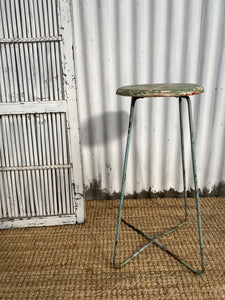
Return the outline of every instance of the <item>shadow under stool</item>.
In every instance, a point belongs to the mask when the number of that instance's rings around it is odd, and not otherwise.
[[[117,95],[126,96],[131,97],[131,101],[129,121],[125,156],[124,161],[122,180],[121,194],[118,219],[114,252],[113,263],[116,268],[121,268],[140,253],[146,248],[153,243],[157,244],[161,249],[165,251],[193,272],[197,274],[200,274],[204,272],[204,262],[203,247],[201,223],[200,206],[198,186],[196,164],[196,160],[194,142],[194,130],[190,95],[194,95],[202,93],[204,91],[203,87],[197,84],[181,83],[176,83],[172,84],[168,83],[166,84],[154,84],[134,85],[121,87],[116,91]],[[181,137],[182,168],[183,172],[184,201],[185,209],[185,218],[183,222],[167,231],[159,235],[152,237],[135,227],[122,218],[122,213],[124,198],[127,166],[133,120],[135,105],[137,99],[147,97],[174,97],[179,98],[180,133]],[[201,269],[198,270],[191,266],[169,250],[160,243],[159,239],[184,225],[187,219],[188,214],[187,201],[186,178],[185,168],[184,143],[182,109],[182,98],[187,101],[189,121],[192,162],[194,178],[196,205],[197,215],[198,233],[200,249],[201,265]],[[131,256],[121,263],[117,264],[118,245],[121,221],[135,231],[147,238],[148,242]]]

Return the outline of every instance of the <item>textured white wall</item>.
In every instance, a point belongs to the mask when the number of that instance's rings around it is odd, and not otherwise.
[[[115,93],[118,86],[139,83],[187,82],[200,84],[206,89],[204,94],[192,97],[195,126],[196,145],[199,186],[202,190],[206,188],[210,191],[220,183],[225,181],[225,27],[225,0],[219,0],[111,0],[72,0],[73,10],[77,90],[81,133],[84,176],[84,182],[87,187],[95,181],[99,183],[99,188],[109,193],[120,192],[123,155],[124,156],[130,99],[126,97],[118,97]],[[147,189],[156,192],[173,189],[179,193],[182,189],[178,104],[178,100],[174,98],[142,99],[137,102],[128,168],[126,193],[140,192]],[[193,187],[186,109],[184,104],[185,121],[186,160],[188,188]]]

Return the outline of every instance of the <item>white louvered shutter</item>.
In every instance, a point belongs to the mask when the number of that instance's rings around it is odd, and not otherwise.
[[[80,150],[77,107],[73,55],[73,49],[70,5],[68,0],[0,0],[0,7],[0,228],[54,225],[60,224],[83,223],[85,214],[84,205],[81,160]]]

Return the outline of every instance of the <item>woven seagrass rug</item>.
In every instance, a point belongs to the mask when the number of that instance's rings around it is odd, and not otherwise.
[[[225,198],[201,198],[203,236],[206,270],[202,275],[195,275],[158,247],[152,244],[122,269],[115,269],[112,264],[113,252],[119,201],[115,200],[97,201],[86,201],[87,216],[85,224],[80,225],[4,230],[0,230],[0,299],[225,299]],[[179,223],[184,218],[183,199],[167,199],[147,199],[125,200],[124,218],[150,235],[154,236]],[[197,267],[200,265],[198,239],[196,224],[195,199],[188,199],[189,211],[189,218],[186,225],[174,232],[160,239],[160,242],[189,263]],[[123,224],[121,230],[121,241],[119,245],[119,261],[125,258],[146,243],[146,239]]]

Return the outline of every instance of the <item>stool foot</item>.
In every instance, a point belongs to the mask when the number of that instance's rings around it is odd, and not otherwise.
[[[162,246],[157,240],[162,237],[168,234],[181,227],[185,224],[186,221],[185,220],[178,225],[161,234],[160,234],[153,238],[140,230],[129,223],[123,219],[121,219],[122,222],[129,227],[135,231],[142,235],[146,238],[150,240],[150,242],[149,242],[142,247],[132,255],[120,264],[116,264],[116,256],[114,256],[114,267],[119,268],[123,267],[124,265],[134,258],[145,249],[154,242],[162,248],[161,246]]]
[[[186,222],[184,221],[178,225],[163,233],[158,235],[154,238],[148,235],[137,228],[133,226],[133,225],[122,219],[122,222],[129,227],[140,234],[146,238],[150,241],[143,246],[137,251],[132,255],[121,263],[120,264],[116,264],[116,257],[114,257],[114,267],[119,269],[129,262],[144,250],[149,246],[154,243],[174,258],[179,262],[185,266],[190,270],[196,274],[200,274],[204,272],[204,267],[200,270],[195,269],[183,260],[178,257],[178,256],[161,244],[158,240],[159,239],[164,236],[170,233],[183,226]]]
[[[132,97],[131,105],[127,140],[126,149],[123,172],[121,194],[118,219],[116,236],[114,254],[113,261],[113,265],[117,268],[121,268],[145,249],[150,245],[154,243],[190,270],[196,274],[200,274],[204,272],[204,257],[203,252],[202,231],[201,226],[200,207],[198,187],[196,166],[196,162],[194,144],[194,138],[193,121],[191,103],[189,96],[179,97],[180,128],[181,136],[182,167],[183,171],[184,200],[185,204],[185,220],[178,225],[161,234],[160,234],[153,238],[132,225],[126,221],[122,217],[122,210],[124,198],[124,194],[126,178],[127,164],[130,144],[130,140],[132,127],[135,104],[137,98]],[[200,250],[201,264],[201,270],[197,270],[181,259],[175,254],[162,245],[158,240],[159,239],[168,234],[181,227],[185,224],[188,215],[187,202],[186,179],[185,166],[184,147],[183,124],[181,103],[182,105],[182,98],[186,98],[188,105],[189,124],[190,130],[191,149],[192,155],[192,161],[194,177],[195,191],[196,204],[199,239]],[[135,231],[147,238],[150,241],[147,243],[132,255],[120,264],[116,264],[117,256],[118,246],[121,221]]]

